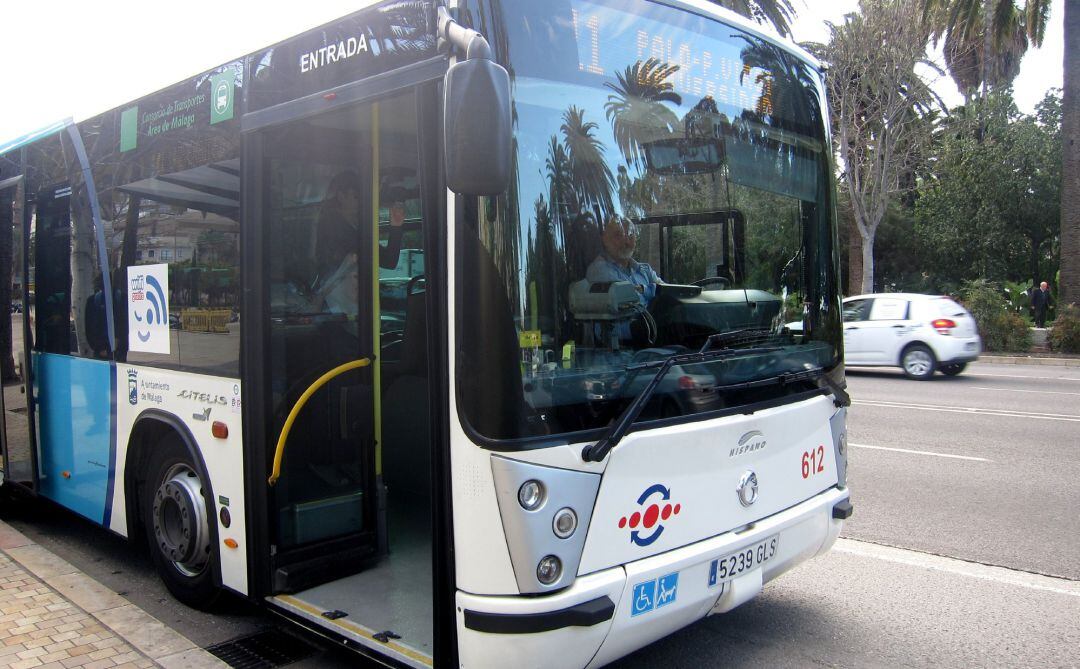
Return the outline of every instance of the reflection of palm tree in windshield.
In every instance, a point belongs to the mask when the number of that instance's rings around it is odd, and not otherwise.
[[[613,212],[613,204],[612,193],[615,181],[604,155],[604,145],[593,135],[599,126],[594,122],[584,120],[584,111],[573,105],[563,113],[563,122],[560,129],[563,134],[573,189],[578,198],[578,203],[580,207],[598,209],[599,218],[605,219],[607,214]]]
[[[740,85],[754,72],[754,82],[761,86],[761,92],[755,103],[753,111],[744,111],[743,118],[795,131],[808,136],[820,138],[820,124],[817,117],[820,108],[815,81],[808,64],[786,53],[778,47],[747,36],[740,36],[747,44],[740,53],[743,63],[743,68],[740,74]],[[783,119],[776,117],[775,110],[783,110]]]
[[[650,140],[669,136],[677,131],[678,119],[675,113],[662,103],[681,104],[681,97],[674,90],[674,85],[666,80],[680,69],[678,65],[663,64],[654,57],[627,67],[623,73],[616,72],[617,84],[608,83],[604,85],[614,91],[604,106],[607,119],[612,123],[615,140],[628,165],[639,163],[643,158],[642,144]]]
[[[549,139],[548,155],[545,163],[549,188],[549,197],[552,208],[558,218],[564,218],[564,213],[580,211],[580,207],[573,189],[570,172],[569,158],[562,143],[554,135]]]

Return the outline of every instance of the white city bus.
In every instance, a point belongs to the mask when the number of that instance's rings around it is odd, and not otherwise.
[[[387,0],[79,123],[56,126],[0,149],[0,221],[11,221],[24,314],[12,316],[23,382],[3,388],[3,484],[51,500],[147,547],[172,594],[192,606],[209,607],[222,591],[247,597],[372,657],[410,666],[601,666],[709,614],[726,612],[758,594],[766,582],[831,546],[851,510],[846,482],[844,386],[833,175],[822,74],[812,57],[705,1],[678,0]]]

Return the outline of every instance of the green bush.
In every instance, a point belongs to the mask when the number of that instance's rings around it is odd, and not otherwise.
[[[1069,353],[1080,353],[1080,309],[1074,303],[1061,308],[1055,320],[1051,324],[1048,337],[1051,350]]]
[[[1033,323],[1031,316],[1033,309],[1031,305],[1031,298],[1028,286],[1023,283],[1016,283],[1006,281],[1004,287],[1004,295],[1007,300],[1009,310],[1019,315],[1030,325]]]
[[[984,350],[1004,352],[1028,352],[1031,346],[1031,334],[1027,323],[1019,314],[1012,310],[1009,302],[997,286],[984,280],[966,281],[961,291],[961,298],[965,306],[975,318],[978,330],[982,340]]]

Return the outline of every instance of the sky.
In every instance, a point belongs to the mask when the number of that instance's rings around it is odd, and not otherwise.
[[[65,118],[84,119],[351,12],[360,4],[355,0],[319,0],[303,3],[276,3],[270,12],[266,0],[188,0],[182,4],[141,0],[74,1],[38,0],[8,4],[0,34],[0,55],[5,93],[0,99],[0,139],[2,143]],[[1054,0],[1043,49],[1028,51],[1014,86],[1019,109],[1029,114],[1048,88],[1062,86],[1063,0]],[[799,15],[793,27],[796,41],[824,41],[828,35],[824,20],[838,22],[858,5],[856,0],[793,0]],[[933,84],[947,104],[955,104],[962,99],[946,75]]]

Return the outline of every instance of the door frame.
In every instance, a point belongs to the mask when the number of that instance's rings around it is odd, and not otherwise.
[[[33,218],[31,209],[36,203],[36,197],[31,198],[24,175],[20,174],[0,182],[0,190],[15,189],[11,196],[12,206],[17,202],[19,184],[23,185],[22,214],[20,221],[12,213],[12,227],[19,226],[22,231],[20,248],[12,247],[12,260],[19,254],[22,260],[22,288],[21,297],[23,306],[22,319],[22,351],[17,354],[21,365],[23,393],[26,400],[28,432],[27,438],[30,451],[31,483],[29,487],[22,482],[9,479],[7,475],[10,469],[8,448],[6,410],[2,392],[0,392],[0,451],[4,474],[2,482],[36,497],[39,489],[39,470],[36,422],[36,410],[33,392],[33,367],[31,363],[34,340],[29,316],[32,306],[29,297],[29,234]],[[20,150],[20,160],[24,166],[26,162],[26,148]],[[9,309],[11,305],[0,305]]]
[[[30,364],[30,351],[33,347],[33,330],[30,326],[30,286],[29,282],[30,268],[28,261],[30,248],[29,229],[31,220],[30,201],[23,173],[0,182],[0,192],[11,189],[11,201],[13,208],[18,197],[18,186],[23,185],[23,204],[19,210],[24,214],[18,221],[13,210],[11,223],[13,234],[16,225],[23,231],[18,249],[12,244],[12,261],[17,256],[21,257],[23,270],[21,299],[23,304],[23,351],[15,364],[22,363],[23,379],[23,395],[26,399],[27,438],[30,449],[30,485],[10,479],[8,475],[11,470],[8,450],[8,408],[4,405],[3,392],[0,392],[0,455],[2,459],[3,473],[0,482],[13,485],[20,490],[36,496],[38,492],[38,438],[33,401],[33,368]],[[26,165],[26,148],[21,151],[21,161]],[[9,309],[11,305],[0,305],[0,308]],[[12,356],[16,357],[16,352],[12,350]]]
[[[264,129],[274,128],[312,115],[374,101],[408,89],[414,90],[417,109],[421,193],[425,221],[432,221],[424,228],[427,305],[430,429],[432,448],[432,548],[434,661],[438,664],[457,665],[456,571],[453,556],[453,518],[451,494],[448,343],[449,311],[447,251],[447,193],[442,165],[442,81],[449,64],[442,56],[398,70],[243,116],[241,120],[241,254],[242,308],[246,324],[242,331],[240,372],[244,390],[243,427],[245,446],[244,473],[247,496],[248,581],[252,598],[264,600],[273,593],[271,559],[270,496],[267,487],[270,428],[270,410],[268,393],[270,344],[269,286],[265,272],[270,256],[266,229],[262,224],[268,204],[259,173],[267,154]],[[320,631],[335,637],[331,628]]]

